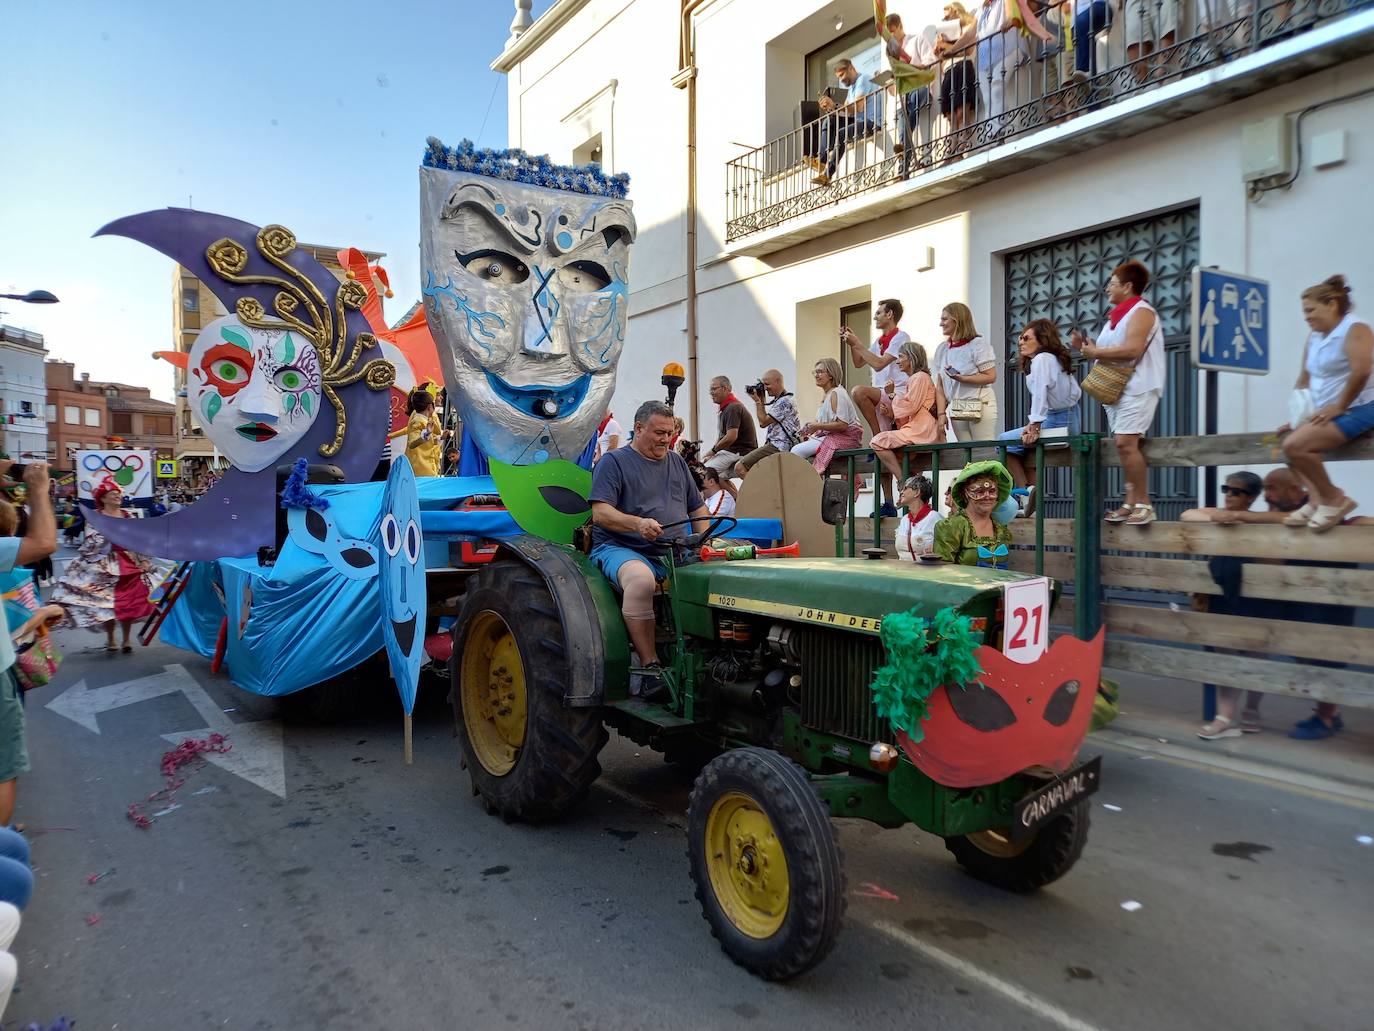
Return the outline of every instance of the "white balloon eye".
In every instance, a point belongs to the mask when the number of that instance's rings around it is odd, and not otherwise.
[[[392,513],[388,513],[384,516],[381,526],[381,534],[384,547],[389,556],[396,556],[402,546],[401,533],[396,517]]]
[[[415,521],[411,519],[406,526],[405,535],[405,546],[406,556],[411,564],[415,564],[419,561],[421,545],[421,533]]]

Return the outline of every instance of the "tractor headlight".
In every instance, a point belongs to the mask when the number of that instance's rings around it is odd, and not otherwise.
[[[900,757],[900,750],[889,744],[880,742],[872,745],[869,754],[870,767],[879,772],[887,773],[895,769]]]

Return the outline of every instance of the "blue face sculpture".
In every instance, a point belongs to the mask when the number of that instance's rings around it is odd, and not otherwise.
[[[411,711],[418,685],[419,672],[424,655],[424,626],[427,602],[426,577],[416,481],[410,462],[403,456],[393,461],[384,492],[381,527],[380,581],[385,645],[391,669],[407,713]]]

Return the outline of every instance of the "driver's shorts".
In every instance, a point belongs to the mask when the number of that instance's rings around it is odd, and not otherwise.
[[[612,543],[601,543],[592,548],[589,558],[603,573],[612,584],[619,585],[618,573],[625,562],[636,561],[642,562],[648,566],[658,581],[667,577],[667,568],[655,558],[630,548]]]

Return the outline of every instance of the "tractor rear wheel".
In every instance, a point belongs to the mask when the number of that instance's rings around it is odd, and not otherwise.
[[[714,936],[734,962],[767,980],[786,980],[807,971],[827,956],[839,932],[845,904],[845,886],[840,854],[828,812],[801,767],[776,752],[761,748],[742,748],[725,752],[706,765],[692,789],[688,814],[688,854],[697,897]]]
[[[570,678],[565,631],[558,618],[558,607],[545,581],[531,570],[513,563],[493,563],[474,575],[453,628],[454,647],[450,665],[456,730],[475,793],[481,795],[488,809],[507,820],[540,821],[555,818],[578,803],[601,771],[596,757],[608,739],[596,708],[568,708],[563,703],[565,685]]]
[[[1073,806],[1041,828],[1032,836],[1020,841],[1012,840],[1010,828],[984,831],[962,836],[945,838],[946,847],[969,874],[982,881],[1005,890],[1021,893],[1033,891],[1051,883],[1066,874],[1078,860],[1086,843],[1089,823],[1089,805],[1085,800]]]

